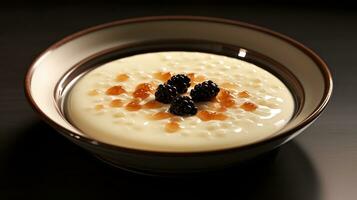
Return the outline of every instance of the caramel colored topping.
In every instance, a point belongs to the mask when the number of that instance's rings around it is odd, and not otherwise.
[[[228,90],[223,89],[222,88],[216,97],[216,100],[219,102],[222,107],[227,107],[225,108],[233,107],[235,104],[234,98]]]
[[[195,76],[194,79],[195,82],[202,82],[206,80],[207,78],[206,77],[202,75],[197,75],[199,76]]]
[[[173,75],[169,72],[157,72],[152,75],[155,77],[155,78],[164,82],[168,81],[171,77]]]
[[[192,84],[193,83],[199,83],[205,81],[207,78],[205,76],[201,75],[197,75],[194,73],[188,73],[187,75],[190,79]]]
[[[170,120],[172,122],[179,122],[184,120],[183,117],[179,117],[175,116],[177,117],[171,117]]]
[[[238,96],[241,98],[246,98],[250,97],[249,93],[246,91],[241,91],[243,92],[239,92]]]
[[[198,105],[198,109],[201,110],[216,111],[221,111],[219,110],[223,107],[219,104],[221,103],[215,102],[210,102],[206,103],[202,103]]]
[[[120,107],[124,104],[123,103],[120,99],[115,99],[111,101],[110,104],[111,107]]]
[[[246,111],[252,111],[256,110],[258,106],[255,104],[251,102],[246,102],[244,103],[240,106],[240,107]]]
[[[121,82],[123,82],[129,79],[129,76],[126,74],[119,74],[118,76],[117,74],[116,81]]]
[[[224,112],[227,111],[227,108],[221,105],[220,103],[216,102],[211,102],[207,105],[210,105],[206,108],[202,108],[202,110],[206,109],[210,111]]]
[[[224,120],[228,118],[229,117],[221,113],[205,111],[200,111],[197,113],[197,117],[199,117],[202,121],[217,120]]]
[[[237,89],[238,85],[237,87],[237,84],[229,82],[225,82],[219,85],[221,88],[228,89]]]
[[[107,95],[119,95],[126,92],[124,88],[122,86],[116,85],[118,86],[114,86],[112,87],[107,89],[106,92]]]
[[[166,132],[171,133],[178,131],[180,128],[180,127],[179,123],[171,121],[172,122],[168,122],[165,126],[165,128]]]
[[[131,111],[135,111],[140,110],[142,106],[140,105],[140,101],[139,99],[136,99],[132,100],[132,101],[125,105],[126,110]]]
[[[153,89],[151,84],[149,83],[142,83],[138,85],[133,93],[133,97],[136,98],[146,99],[146,98],[150,96],[150,95],[154,89]]]
[[[188,73],[187,76],[191,79],[189,80],[194,81],[195,75],[194,73]]]
[[[160,112],[156,113],[152,115],[151,114],[149,118],[153,120],[160,120],[164,119],[171,118],[173,115],[167,112]]]
[[[88,94],[90,96],[95,96],[99,94],[97,90],[94,89],[94,90],[89,91]]]
[[[227,108],[225,107],[220,107],[216,110],[219,112],[223,112],[227,111]]]
[[[155,100],[151,100],[144,104],[144,108],[150,109],[159,108],[163,106],[163,104]]]
[[[97,104],[96,106],[95,104],[95,110],[97,110],[98,111],[103,109],[104,107],[105,106],[101,104]]]
[[[158,86],[157,82],[153,81],[152,81],[148,84],[150,84],[152,89],[151,92],[153,94],[155,94],[157,86]]]

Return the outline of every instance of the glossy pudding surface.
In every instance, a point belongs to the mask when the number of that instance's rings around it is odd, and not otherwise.
[[[97,140],[119,146],[144,150],[174,152],[184,152],[205,151],[229,148],[249,144],[277,134],[292,117],[294,110],[294,101],[290,92],[283,82],[267,71],[253,64],[234,58],[207,53],[171,51],[173,52],[158,52],[141,54],[119,59],[102,65],[87,73],[77,81],[69,93],[66,104],[66,113],[72,123],[85,134]],[[209,101],[196,103],[197,113],[191,116],[178,116],[168,112],[170,105],[155,101],[155,92],[159,84],[166,83],[173,75],[183,74],[190,78],[190,87],[185,95],[190,96],[189,92],[195,85],[205,81],[210,80],[217,84],[220,90],[218,94]]]

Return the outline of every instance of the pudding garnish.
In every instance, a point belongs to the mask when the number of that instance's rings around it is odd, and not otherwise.
[[[201,119],[202,121],[217,120],[224,120],[228,118],[227,116],[222,113],[206,111],[200,111],[197,113],[197,117]]]
[[[153,90],[152,85],[149,83],[142,83],[137,86],[136,87],[134,92],[133,93],[133,97],[136,98],[147,99],[145,98],[149,97]]]
[[[157,72],[152,75],[155,77],[155,78],[164,82],[168,81],[171,77],[172,76],[170,72]]]
[[[134,99],[125,106],[126,110],[131,111],[135,111],[140,110],[142,106],[141,107],[140,102],[141,100],[136,98]]]
[[[174,121],[172,121],[168,122],[165,126],[165,128],[166,132],[171,133],[178,131],[180,128],[180,127],[179,123]]]
[[[252,111],[256,110],[258,106],[255,104],[251,102],[244,102],[240,107],[246,111]]]
[[[110,104],[111,107],[121,107],[123,104],[122,100],[118,99],[115,99],[111,101]]]
[[[150,100],[152,101],[149,101],[143,105],[144,108],[151,109],[160,108],[165,105],[155,100]]]
[[[127,81],[129,78],[130,77],[126,74],[118,74],[116,77],[116,81],[121,82]]]
[[[90,96],[97,96],[99,94],[97,90],[95,89],[94,89],[88,92],[89,97]]]
[[[159,112],[154,114],[153,114],[149,116],[150,119],[155,120],[160,120],[170,118],[174,116],[170,113],[166,112]]]
[[[229,91],[225,89],[221,89],[217,96],[216,95],[216,99],[220,104],[221,106],[226,108],[233,107],[235,104],[234,98],[230,91]]]
[[[241,98],[249,98],[250,97],[249,93],[245,90],[240,92],[239,92],[238,96]]]
[[[119,95],[126,92],[126,91],[122,86],[118,85],[117,86],[113,86],[107,89],[106,92],[107,95]]]

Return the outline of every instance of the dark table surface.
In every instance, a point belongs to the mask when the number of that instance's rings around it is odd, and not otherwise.
[[[357,98],[356,92],[357,82],[356,51],[357,41],[357,11],[351,10],[302,6],[236,5],[221,6],[199,4],[190,6],[177,5],[173,6],[163,5],[120,5],[106,4],[98,5],[81,3],[73,5],[65,4],[55,6],[47,5],[14,5],[0,7],[0,86],[1,90],[0,105],[0,199],[23,199],[27,198],[48,199],[94,198],[114,195],[119,198],[128,195],[164,196],[168,198],[172,195],[183,198],[212,196],[233,195],[238,198],[248,199],[296,199],[351,200],[357,198],[357,132],[356,128]],[[240,20],[267,27],[293,37],[315,50],[329,65],[334,77],[334,94],[328,107],[321,117],[301,135],[281,148],[273,162],[257,165],[243,173],[228,172],[218,175],[211,175],[178,179],[143,177],[112,168],[98,161],[88,153],[65,139],[38,118],[26,101],[23,90],[23,77],[30,63],[39,53],[51,44],[69,34],[87,27],[114,20],[131,17],[169,14],[180,14],[214,16]]]

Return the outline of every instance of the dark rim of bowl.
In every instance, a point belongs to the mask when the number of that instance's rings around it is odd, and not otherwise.
[[[130,153],[134,153],[163,156],[176,156],[193,155],[198,156],[206,154],[217,154],[249,149],[282,139],[293,134],[314,121],[321,113],[327,105],[332,94],[333,83],[331,73],[323,59],[318,56],[315,52],[299,42],[287,36],[269,29],[243,22],[227,19],[197,16],[151,16],[149,17],[135,18],[115,21],[99,25],[77,32],[66,37],[52,45],[39,55],[30,66],[25,77],[25,94],[32,107],[40,116],[43,120],[66,136],[72,138],[78,142],[83,142],[97,148],[101,147],[105,149]],[[142,22],[160,21],[163,20],[177,20],[198,21],[220,23],[243,27],[251,29],[268,34],[283,40],[294,46],[309,56],[317,65],[323,75],[325,85],[323,97],[319,104],[311,114],[296,126],[289,130],[272,137],[257,141],[253,143],[241,146],[222,149],[204,151],[190,152],[170,152],[160,151],[144,150],[112,145],[85,137],[72,132],[53,121],[38,107],[31,94],[31,90],[30,89],[32,76],[35,69],[35,65],[38,60],[47,53],[54,49],[55,49],[72,40],[89,33],[110,27],[126,24]]]

